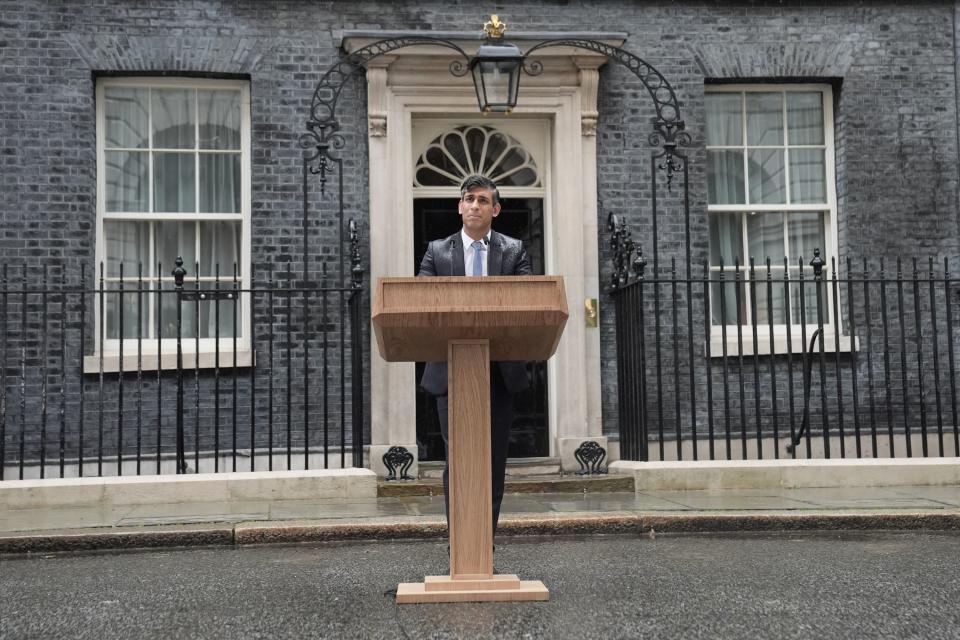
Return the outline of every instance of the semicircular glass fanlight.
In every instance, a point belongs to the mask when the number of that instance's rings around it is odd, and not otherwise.
[[[468,175],[479,174],[488,177],[500,187],[541,187],[541,181],[536,163],[529,153],[516,138],[487,125],[460,125],[434,138],[417,160],[414,176],[414,187],[459,186]]]

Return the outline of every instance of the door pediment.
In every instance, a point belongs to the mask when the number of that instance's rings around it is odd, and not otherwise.
[[[396,94],[407,94],[430,90],[445,94],[465,92],[474,95],[471,74],[458,76],[451,73],[451,62],[469,62],[449,47],[430,45],[411,45],[374,58],[367,62],[370,112],[372,116],[369,129],[372,135],[385,135],[386,123],[385,93],[387,89]],[[597,89],[599,68],[608,61],[605,55],[575,47],[558,46],[539,49],[533,57],[543,69],[535,75],[521,74],[521,99],[525,89],[541,94],[564,88],[578,87],[581,100],[582,132],[586,135],[594,135],[597,116]],[[342,33],[341,46],[348,55],[381,40],[417,36],[429,36],[444,39],[459,47],[468,56],[473,55],[483,41],[476,32],[443,32],[368,30],[357,31],[349,30]],[[509,34],[508,39],[525,51],[545,41],[556,39],[588,39],[621,48],[627,37],[626,33],[596,32],[518,32]]]

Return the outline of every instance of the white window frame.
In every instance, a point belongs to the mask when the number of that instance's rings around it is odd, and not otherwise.
[[[823,148],[825,152],[825,203],[801,204],[751,204],[749,184],[745,104],[741,103],[743,137],[740,145],[705,145],[706,150],[739,150],[744,153],[744,204],[707,204],[708,213],[783,212],[785,226],[791,212],[824,212],[824,247],[820,247],[824,264],[822,277],[826,291],[826,305],[824,321],[824,351],[836,351],[836,331],[840,332],[840,351],[848,351],[851,347],[849,336],[842,335],[842,325],[835,328],[833,318],[833,296],[831,258],[835,258],[838,271],[841,266],[836,251],[838,244],[833,95],[832,85],[818,83],[750,84],[713,84],[705,86],[705,94],[737,93],[745,100],[747,93],[783,93],[783,142],[778,145],[749,145],[749,149],[766,149]],[[824,145],[789,145],[786,94],[792,92],[820,92],[822,96]],[[747,316],[743,320],[744,333],[742,345],[738,344],[736,317],[726,324],[727,354],[753,355],[753,322],[749,297],[744,302]],[[746,225],[746,216],[741,216],[743,247],[740,268],[740,278],[744,285],[745,296],[749,296],[749,241]],[[796,354],[809,347],[802,344],[803,328],[796,313],[790,315],[791,350]],[[770,323],[757,324],[757,354],[770,354]],[[773,323],[774,348],[779,355],[787,352],[787,324]],[[722,356],[724,327],[714,323],[711,328],[711,356]],[[766,258],[755,256],[758,277],[757,288],[766,286]],[[790,201],[790,153],[784,153],[784,166],[786,201]],[[804,256],[804,279],[808,287],[813,287],[813,271],[809,264],[813,256]],[[817,318],[808,318],[805,325],[807,341],[819,325]],[[734,271],[733,257],[724,257],[731,262],[724,265],[724,275],[728,282],[732,282]],[[782,279],[783,263],[771,261],[771,272]],[[721,268],[711,264],[709,268],[712,282]],[[789,266],[793,269],[798,268],[797,257],[793,257]],[[789,246],[789,235],[784,230],[785,243]],[[792,278],[792,288],[798,280]],[[708,300],[711,310],[712,317],[712,300]]]
[[[96,85],[96,131],[97,173],[95,273],[88,288],[100,290],[101,282],[101,267],[106,257],[104,220],[171,221],[208,221],[239,220],[241,225],[240,277],[237,282],[242,290],[250,290],[251,157],[250,150],[250,82],[245,80],[146,77],[98,78]],[[105,149],[106,119],[104,94],[107,87],[178,89],[239,89],[241,105],[240,124],[240,212],[236,214],[213,214],[193,213],[153,214],[152,173],[149,201],[149,213],[106,213],[106,176]],[[136,370],[138,338],[123,338],[123,364],[119,359],[121,339],[104,337],[102,354],[100,350],[100,334],[104,320],[100,315],[100,303],[97,299],[94,311],[95,322],[94,355],[84,357],[84,371],[118,371],[122,363],[124,371]],[[249,293],[242,293],[239,302],[237,351],[234,355],[234,337],[219,338],[220,367],[251,366],[253,362],[250,346],[251,320]],[[144,336],[141,341],[141,368],[145,370],[176,368],[176,338],[164,338],[158,342],[157,338]],[[214,367],[217,338],[196,338],[192,336],[182,338],[183,367]],[[159,275],[161,283],[172,283],[173,257],[160,259],[166,273]],[[220,276],[221,289],[229,289],[233,284],[232,264]],[[192,265],[184,265],[188,272],[184,287],[186,291],[194,287],[197,280]],[[200,288],[213,288],[214,277],[200,277]],[[124,282],[136,289],[137,274],[125,274]],[[155,294],[144,294],[144,305],[153,310]],[[120,278],[104,278],[104,290]],[[156,279],[144,283],[146,288],[154,288]],[[155,317],[148,311],[149,324],[154,324]],[[151,169],[154,148],[149,147]],[[155,268],[155,256],[149,256]],[[195,186],[199,190],[199,173]],[[194,241],[201,242],[198,233]]]

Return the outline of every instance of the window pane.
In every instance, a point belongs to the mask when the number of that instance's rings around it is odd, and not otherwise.
[[[710,233],[711,265],[718,265],[732,265],[735,261],[739,261],[743,252],[741,214],[737,213],[711,213],[709,217],[710,221]]]
[[[240,213],[240,154],[234,154],[204,153],[199,155],[200,173],[200,212],[213,213]]]
[[[706,113],[707,145],[742,145],[742,101],[741,94],[717,93],[707,93],[706,98]]]
[[[240,149],[240,91],[212,91],[200,90],[198,94],[199,122],[200,136],[198,148],[203,149]]]
[[[825,161],[824,150],[818,149],[790,149],[790,173],[791,199],[793,203],[825,203],[826,199],[825,178]]]
[[[782,280],[783,269],[774,269],[768,272],[766,268],[757,268],[755,272],[755,285],[751,287],[750,293],[756,297],[756,322],[761,325],[770,323],[771,317],[774,324],[782,324],[786,323],[785,300],[785,292]],[[768,289],[768,273],[770,273],[769,292]]]
[[[739,322],[747,322],[746,305],[747,299],[745,295],[742,269],[740,273],[741,282],[739,284],[739,308],[738,304],[737,291],[738,286],[734,279],[735,275],[733,268],[728,268],[723,271],[724,284],[719,284],[719,272],[712,272],[711,297],[711,303],[712,325],[734,325]]]
[[[783,151],[779,149],[771,150],[752,150],[748,151],[749,168],[750,202],[756,204],[776,204],[785,203],[786,199],[784,163]]]
[[[489,136],[487,144],[487,156],[482,160],[483,164],[483,170],[488,171],[493,167],[504,154],[510,145],[507,137],[498,132]]]
[[[191,90],[169,89],[154,89],[152,93],[153,97],[152,111],[153,123],[153,148],[188,149],[194,148],[195,130],[195,122],[193,105],[195,92]]]
[[[155,260],[163,263],[165,273],[159,275],[169,277],[175,266],[174,262],[178,256],[183,258],[188,279],[196,276],[195,222],[156,222],[155,227]]]
[[[485,144],[488,138],[488,134],[486,128],[476,127],[470,127],[463,132],[466,139],[466,147],[470,157],[482,160],[485,159],[484,154],[484,150]]]
[[[105,106],[105,148],[144,148],[148,146],[148,110],[149,90],[145,89],[119,88],[107,88],[104,92]]]
[[[819,301],[823,308],[818,307],[818,288],[811,268],[804,268],[803,273],[802,296],[800,283],[797,281],[799,277],[799,268],[792,268],[790,273],[791,281],[791,304],[792,324],[798,324],[817,325],[821,320],[818,316],[818,308],[822,314],[822,324],[826,325],[830,324],[830,317],[828,296],[827,269],[824,270],[824,275],[819,287]],[[800,303],[802,297],[804,304],[804,318],[800,313]],[[803,347],[809,348],[809,343]],[[813,336],[807,335],[808,340]]]
[[[824,144],[822,97],[820,92],[807,93],[787,92],[787,112],[789,132],[789,144],[794,145],[819,145]]]
[[[164,282],[162,287],[161,314],[162,338],[173,339],[177,338],[177,296],[175,292],[175,286],[173,282]],[[185,302],[182,304],[181,337],[194,339],[196,335],[197,318],[197,302]],[[196,288],[196,283],[188,279],[183,288],[187,290]]]
[[[231,338],[234,334],[234,316],[237,320],[236,333],[240,335],[242,331],[240,301],[223,299],[219,301],[208,301],[202,302],[200,308],[201,338]],[[232,362],[230,354],[221,353],[221,366],[228,366]],[[232,282],[220,284],[220,290],[230,290],[233,286]],[[216,332],[219,319],[219,336]]]
[[[778,93],[748,93],[746,95],[747,125],[747,144],[752,146],[757,145],[783,145],[782,94]]]
[[[149,322],[149,293],[144,293],[138,298],[136,282],[124,282],[124,294],[119,293],[120,283],[110,283],[104,288],[108,290],[104,295],[105,325],[105,338],[110,339],[118,339],[121,334],[121,324],[123,338],[134,339],[138,337],[138,319],[141,332],[140,336],[144,338],[150,337]],[[145,292],[153,286],[147,281],[143,282],[143,291]]]
[[[105,152],[106,174],[106,212],[148,212],[148,156],[146,152],[125,152]]]
[[[119,277],[122,263],[124,278],[136,277],[138,273],[138,264],[143,263],[143,272],[145,277],[151,273],[149,247],[150,222],[118,221],[107,220],[103,222],[104,237],[106,246],[105,269],[107,277]]]
[[[470,159],[466,155],[462,139],[459,133],[452,133],[443,137],[442,144],[448,155],[448,160],[450,160],[453,166],[459,165],[462,171],[471,171]],[[501,147],[505,149],[508,145],[502,142]]]
[[[821,248],[821,255],[825,257],[824,221],[822,212],[805,212],[803,213],[790,213],[788,220],[788,233],[791,264],[796,263],[801,257],[803,259],[806,266],[812,258],[814,249]]]
[[[422,186],[455,186],[459,183],[455,178],[451,178],[445,175],[440,174],[430,167],[422,167],[417,169],[416,178],[417,183]]]
[[[195,153],[154,153],[154,211],[158,213],[168,213],[195,212]]]
[[[431,146],[424,154],[428,163],[439,171],[447,173],[451,176],[450,182],[429,183],[425,182],[421,184],[459,184],[458,176],[464,175],[461,168],[454,164],[441,147],[437,146]]]
[[[723,151],[707,151],[708,169],[708,199],[710,204],[745,204],[745,195],[743,169],[743,155],[741,151],[734,151],[727,150]]]
[[[749,256],[755,259],[756,263],[764,263],[768,257],[774,262],[782,261],[785,254],[784,240],[783,213],[755,213],[746,216]]]
[[[498,180],[498,183],[507,186],[537,186],[537,174],[532,168],[523,168],[515,172]]]
[[[200,222],[201,245],[200,262],[200,273],[202,277],[211,277],[216,275],[217,266],[219,263],[219,273],[222,280],[227,281],[232,281],[234,269],[236,263],[238,278],[242,276],[242,265],[240,261],[241,240],[241,222]]]

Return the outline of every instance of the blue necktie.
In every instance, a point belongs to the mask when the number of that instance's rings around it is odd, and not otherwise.
[[[471,276],[483,276],[483,251],[485,251],[484,244],[480,241],[474,241],[471,245],[474,251],[474,256]]]

